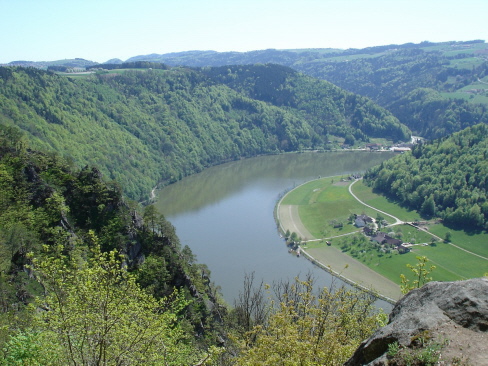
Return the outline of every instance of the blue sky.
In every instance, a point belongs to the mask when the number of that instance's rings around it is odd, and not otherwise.
[[[79,57],[99,62],[114,58],[125,60],[133,56],[154,53],[158,54],[191,50],[244,51],[274,48],[279,49],[302,48],[361,48],[380,45],[428,41],[432,42],[483,39],[488,40],[488,0],[262,0],[141,0],[137,1],[113,0],[0,0],[0,64],[16,60],[46,61]]]

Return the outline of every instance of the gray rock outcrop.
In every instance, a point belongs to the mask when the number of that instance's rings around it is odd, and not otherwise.
[[[464,281],[448,282],[431,282],[419,289],[413,290],[398,301],[390,315],[388,325],[379,329],[368,339],[361,344],[354,354],[345,364],[346,366],[367,365],[388,365],[387,355],[388,345],[397,342],[403,348],[411,347],[417,335],[428,333],[430,337],[446,344],[442,351],[442,356],[449,355],[453,358],[467,360],[468,364],[479,365],[488,365],[488,278],[478,278]]]

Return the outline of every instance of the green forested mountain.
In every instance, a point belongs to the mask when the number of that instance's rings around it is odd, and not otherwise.
[[[220,302],[217,288],[211,283],[209,269],[204,265],[198,264],[188,247],[181,248],[172,226],[151,206],[147,206],[142,217],[124,201],[118,184],[104,182],[97,168],[76,169],[55,154],[47,154],[31,150],[18,128],[0,125],[0,365],[44,365],[48,366],[83,365],[236,365],[265,363],[302,362],[312,365],[337,365],[348,359],[359,343],[385,321],[385,315],[373,308],[374,296],[344,288],[323,290],[317,293],[312,278],[273,285],[273,293],[281,302],[269,301],[265,285],[255,286],[252,276],[245,279],[242,292],[233,309]]]
[[[251,66],[227,66],[202,69],[203,73],[241,93],[251,98],[266,102],[284,109],[294,114],[300,119],[306,120],[313,130],[311,137],[312,147],[323,146],[325,134],[336,136],[344,136],[349,144],[353,145],[355,140],[365,141],[370,137],[384,137],[397,141],[406,141],[410,138],[408,129],[400,125],[396,119],[370,100],[345,91],[331,84],[299,74],[286,67],[274,65],[255,65]]]
[[[0,67],[0,122],[20,128],[34,147],[47,151],[55,151],[80,166],[96,165],[107,178],[118,180],[127,196],[137,200],[145,199],[153,187],[160,182],[171,182],[215,164],[238,158],[283,151],[295,151],[308,148],[328,148],[331,140],[353,143],[357,140],[367,141],[369,137],[382,137],[393,140],[406,140],[410,132],[387,112],[369,100],[344,91],[326,82],[306,77],[290,69],[271,65],[259,65],[242,68],[194,69],[189,68],[116,70],[83,77],[70,78],[31,68]]]
[[[253,51],[244,53],[230,52],[194,51],[163,55],[150,55],[133,57],[128,61],[147,60],[162,62],[172,65],[211,66],[264,63],[270,62],[288,66],[313,77],[327,80],[347,90],[370,98],[387,109],[416,134],[429,138],[440,137],[481,122],[488,122],[487,106],[488,102],[488,45],[481,41],[465,42],[424,43],[417,44],[391,45],[358,49],[338,50],[332,49],[276,50]]]
[[[446,225],[457,228],[462,228],[470,230],[488,229],[488,126],[484,124],[479,124],[447,137],[426,143],[416,145],[411,153],[403,154],[384,162],[380,166],[370,169],[365,175],[365,181],[376,189],[386,194],[405,205],[418,211],[426,217],[441,217]]]
[[[488,64],[485,51],[476,52],[476,42],[471,49],[455,48],[446,44],[447,51],[425,49],[421,48],[392,50],[388,53],[372,57],[365,57],[319,66],[309,64],[304,72],[316,77],[324,78],[346,89],[371,98],[376,102],[387,109],[416,134],[428,138],[435,138],[444,136],[480,122],[488,123],[488,84],[484,84],[488,79]]]
[[[172,226],[150,206],[145,209],[144,218],[125,202],[118,184],[105,182],[96,168],[75,169],[55,154],[46,154],[31,150],[18,129],[0,124],[0,354],[23,358],[12,349],[28,358],[44,346],[54,362],[24,363],[29,364],[96,364],[102,355],[111,361],[106,364],[143,364],[135,361],[163,357],[168,364],[183,364],[185,359],[198,361],[200,347],[207,346],[219,317],[224,314],[209,277],[210,273],[205,265],[198,264],[188,247],[181,248]],[[170,362],[162,348],[178,354],[178,362]],[[9,336],[17,337],[18,344],[4,348]],[[0,365],[20,364],[6,362],[0,357]],[[124,362],[113,363],[118,356]],[[193,334],[199,334],[198,343]]]

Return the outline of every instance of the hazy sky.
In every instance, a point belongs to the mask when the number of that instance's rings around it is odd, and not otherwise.
[[[461,41],[477,39],[488,40],[488,0],[137,0],[0,0],[0,64],[16,60],[45,61],[79,57],[99,62],[114,58],[125,60],[133,56],[154,53],[158,54],[191,50],[241,51],[268,49],[307,48],[361,48],[380,45],[427,41]]]

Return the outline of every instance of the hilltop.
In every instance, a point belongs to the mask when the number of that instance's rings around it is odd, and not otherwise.
[[[444,136],[475,124],[488,122],[488,46],[483,39],[463,42],[450,41],[446,42],[428,42],[385,45],[360,49],[271,49],[243,52],[189,51],[160,54],[139,55],[129,58],[125,62],[148,62],[163,63],[171,66],[214,67],[229,65],[279,64],[319,79],[326,80],[346,90],[370,98],[390,112],[416,135],[431,139]],[[16,61],[9,64],[48,68],[59,71],[93,66],[81,59],[46,62],[34,62]],[[120,60],[109,60],[103,64],[116,63],[120,64]]]
[[[482,39],[465,42],[443,42],[439,43],[423,42],[419,44],[386,45],[361,49],[349,49],[345,50],[331,49],[266,50],[245,52],[230,52],[196,51],[158,55],[136,56],[128,60],[163,62],[169,65],[212,66],[264,63],[273,63],[287,66],[308,75],[331,82],[347,90],[370,98],[388,110],[404,124],[410,128],[414,134],[428,138],[438,138],[480,122],[488,123],[488,46]]]

